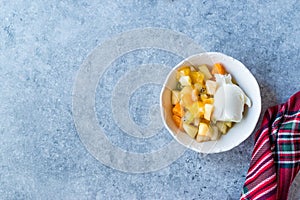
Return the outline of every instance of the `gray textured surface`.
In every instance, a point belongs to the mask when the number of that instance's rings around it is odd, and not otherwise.
[[[219,51],[239,59],[247,66],[257,79],[261,87],[263,110],[272,105],[283,102],[291,95],[300,89],[299,47],[300,43],[300,5],[299,1],[233,1],[203,1],[196,3],[189,1],[69,1],[9,1],[1,0],[0,5],[0,173],[0,199],[162,199],[238,199],[249,163],[253,142],[252,137],[231,151],[213,155],[203,156],[191,151],[186,151],[183,156],[167,167],[158,171],[144,174],[131,174],[118,171],[103,165],[89,154],[80,140],[75,127],[72,115],[72,90],[76,75],[82,62],[94,48],[118,33],[136,28],[151,27],[166,28],[186,34],[208,51]],[[114,62],[101,80],[96,93],[96,114],[100,119],[110,115],[111,110],[102,101],[108,99],[114,83],[110,77],[127,70],[126,66],[154,63],[164,64],[171,67],[182,58],[154,49],[146,49],[123,56]],[[102,120],[101,125],[112,142],[127,151],[147,152],[159,148],[171,140],[166,131],[161,133],[162,139],[157,138],[137,140],[117,132],[108,120]],[[156,102],[159,94],[159,86],[151,85],[136,91],[132,96],[130,105],[131,117],[138,125],[146,125],[147,117],[144,113],[150,108],[142,104],[149,99]]]

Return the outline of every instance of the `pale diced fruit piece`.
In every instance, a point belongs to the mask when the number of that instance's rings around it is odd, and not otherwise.
[[[205,99],[209,99],[208,98],[207,94],[201,94],[200,96],[202,101],[204,101]]]
[[[190,66],[190,70],[191,72],[198,71],[193,67],[195,66]]]
[[[199,124],[198,135],[205,136],[207,136],[207,134],[209,130],[209,128],[207,124],[206,123],[202,123],[202,122]]]
[[[191,93],[193,89],[192,86],[184,86],[180,92],[182,93],[180,94],[186,94]]]
[[[191,69],[190,71],[190,67],[186,66],[184,66],[179,69],[178,70],[176,76],[177,81],[181,76],[189,76]]]
[[[186,95],[191,95],[192,91],[193,90],[191,86],[185,86],[185,88],[184,86],[180,92],[181,96]]]
[[[191,86],[192,81],[191,80],[190,76],[181,76],[179,80],[180,84],[183,86]]]
[[[184,107],[188,107],[192,106],[193,103],[192,96],[191,94],[193,89],[191,89],[193,88],[189,86],[185,86],[180,92],[180,97],[181,101],[180,102],[183,106]]]
[[[196,139],[199,143],[200,142],[211,140],[212,134],[213,136],[213,132],[212,128],[205,123],[200,122],[202,123],[199,124],[198,133]]]
[[[198,127],[200,122],[200,118],[196,117],[193,122],[194,125]]]
[[[227,127],[225,123],[225,122],[218,121],[216,124],[216,125],[221,133],[224,134],[228,133],[227,132]]]
[[[199,92],[203,87],[203,85],[199,83],[195,83],[194,86],[194,88],[198,90]]]
[[[211,141],[218,140],[220,137],[220,132],[219,132],[217,127],[215,126],[211,126],[205,123],[200,123],[199,126],[198,135],[197,133],[196,140],[198,142]]]
[[[230,128],[231,126],[232,128],[232,122],[230,120],[229,122],[225,122],[226,126]]]
[[[191,107],[193,104],[192,97],[191,99],[191,94],[184,94],[186,95],[182,95],[181,98],[180,104],[184,106],[182,107]]]
[[[197,135],[196,137],[196,141],[199,142],[205,142],[210,140],[210,138],[206,136]]]
[[[193,89],[192,94],[192,100],[194,101],[198,101],[199,96],[197,95],[199,95],[199,91],[197,89]]]
[[[217,83],[216,82],[211,80],[207,80],[206,82],[206,86],[207,94],[214,95],[216,91],[217,87]]]
[[[195,138],[196,135],[198,130],[197,128],[193,126],[186,123],[183,123],[183,128],[184,130],[191,138]]]
[[[178,71],[179,72],[181,76],[188,76],[189,75],[191,70],[189,66],[183,66],[185,67],[181,67]]]
[[[213,134],[212,135],[211,140],[218,140],[220,138],[221,134],[217,127],[218,126],[212,125],[211,126]]]
[[[213,109],[213,105],[211,104],[205,104],[204,109],[204,119],[208,120],[209,122],[210,120]]]
[[[186,107],[194,116],[194,117],[198,118],[196,117],[203,117],[204,115],[204,104],[200,101],[196,101],[198,102],[194,102],[191,106]]]
[[[209,70],[207,66],[205,65],[201,65],[197,67],[199,71],[203,73],[205,75],[204,79],[207,80],[212,78],[212,75]]]
[[[203,84],[205,76],[202,72],[198,71],[195,71],[190,73],[190,77],[192,81],[193,84],[198,83]]]
[[[204,99],[201,101],[205,104],[213,104],[214,102],[214,98],[206,98],[208,99]]]
[[[183,117],[183,121],[188,124],[192,123],[194,119],[194,117],[192,113],[188,111],[186,112],[185,113]]]
[[[173,105],[177,104],[180,100],[180,91],[174,90],[172,90],[172,103]]]

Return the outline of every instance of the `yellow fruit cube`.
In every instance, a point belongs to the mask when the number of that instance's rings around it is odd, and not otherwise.
[[[202,122],[199,124],[198,135],[203,136],[207,136],[207,134],[209,130],[209,128],[207,124],[206,123],[202,123]]]
[[[212,98],[206,98],[208,99],[204,99],[202,100],[204,104],[213,104],[214,103],[214,99]]]
[[[213,105],[211,104],[205,104],[204,109],[204,119],[211,121],[210,120],[213,109]]]
[[[214,135],[214,130],[206,123],[201,122],[199,125],[198,132],[196,139],[199,142],[207,141],[211,140]]]
[[[203,102],[205,99],[208,99],[208,96],[205,94],[201,94],[200,97]]]
[[[191,70],[189,66],[186,66],[182,67],[177,71],[184,76],[188,76],[190,74]]]
[[[226,122],[217,121],[219,122],[216,123],[216,125],[221,133],[224,134],[226,134],[227,133],[227,129]]]
[[[186,66],[185,67],[181,67],[181,68],[177,70],[177,72],[176,76],[177,80],[179,80],[181,76],[189,76],[191,69],[190,71],[190,67]]]
[[[192,81],[193,84],[198,83],[203,84],[204,80],[204,74],[198,71],[194,71],[190,72],[190,77]]]
[[[230,121],[226,122],[225,121],[225,125],[230,128],[231,126],[232,128],[232,122]]]

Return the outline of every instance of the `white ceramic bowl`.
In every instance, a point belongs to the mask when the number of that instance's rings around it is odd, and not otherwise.
[[[247,68],[239,61],[229,56],[216,52],[207,52],[188,57],[173,68],[167,77],[161,92],[160,98],[161,114],[165,126],[175,139],[186,147],[201,153],[215,153],[227,151],[237,146],[249,137],[255,128],[261,112],[261,98],[259,86],[255,78]],[[218,141],[211,141],[199,143],[177,128],[172,118],[171,90],[176,87],[176,70],[183,65],[196,65],[207,64],[209,67],[218,62],[222,63],[226,69],[227,72],[231,74],[241,88],[251,100],[252,106],[244,111],[242,121],[234,124],[234,126],[230,129],[226,135],[222,135]]]

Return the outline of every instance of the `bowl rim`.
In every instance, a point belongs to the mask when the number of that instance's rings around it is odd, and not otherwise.
[[[163,84],[163,86],[160,93],[160,108],[161,116],[164,126],[176,141],[187,148],[196,151],[196,152],[209,154],[225,152],[230,150],[238,146],[250,137],[255,129],[258,123],[261,114],[262,106],[261,97],[261,93],[259,85],[255,77],[247,67],[240,61],[232,57],[220,52],[202,52],[204,53],[200,53],[192,55],[184,59],[177,64],[171,69],[166,78]],[[222,57],[226,57],[228,59],[232,59],[233,62],[238,62],[244,69],[246,73],[254,78],[255,82],[254,86],[258,93],[256,97],[258,102],[257,107],[257,113],[254,117],[256,118],[252,119],[255,121],[252,126],[248,128],[248,133],[245,138],[242,139],[232,145],[232,147],[228,148],[224,148],[218,149],[214,151],[204,152],[192,146],[184,144],[177,138],[179,137],[175,137],[174,131],[172,130],[171,129],[167,123],[163,104],[163,96],[165,89],[166,91],[166,86],[171,76],[174,72],[176,70],[185,62],[190,62],[191,59],[198,56],[202,56],[205,55],[212,56],[217,55]],[[207,142],[202,142],[205,143]]]

